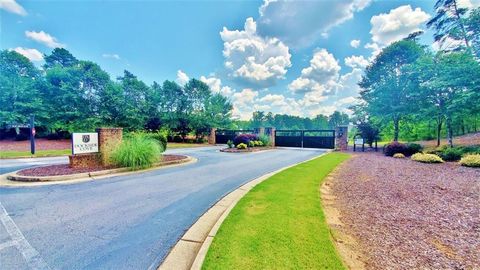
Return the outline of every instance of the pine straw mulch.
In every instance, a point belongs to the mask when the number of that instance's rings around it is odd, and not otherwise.
[[[334,196],[334,207],[339,211],[343,229],[358,243],[356,252],[361,254],[360,258],[368,269],[480,269],[480,169],[460,167],[457,163],[433,164],[424,164],[405,159],[396,159],[384,156],[380,153],[355,153],[352,158],[341,165],[332,177],[331,192]]]

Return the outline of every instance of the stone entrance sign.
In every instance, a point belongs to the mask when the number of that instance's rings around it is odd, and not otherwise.
[[[76,154],[95,153],[99,151],[98,137],[98,133],[73,133],[72,136],[72,154],[74,155]]]

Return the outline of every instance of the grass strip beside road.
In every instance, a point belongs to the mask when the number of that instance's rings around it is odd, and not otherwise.
[[[242,198],[222,224],[210,247],[202,267],[204,269],[345,269],[340,257],[334,247],[321,205],[319,189],[324,178],[339,164],[349,158],[349,154],[333,152],[308,162],[300,164],[274,175],[258,185]]]
[[[36,155],[31,155],[31,151],[0,151],[0,158],[13,158],[34,157],[49,157],[58,156],[71,155],[71,149],[63,149],[59,150],[37,150],[35,154]]]

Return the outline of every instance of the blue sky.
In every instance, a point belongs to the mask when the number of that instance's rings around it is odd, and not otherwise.
[[[370,59],[383,47],[404,37],[414,30],[425,30],[424,24],[433,13],[433,1],[368,0],[304,1],[291,2],[279,1],[56,1],[30,1],[0,0],[1,49],[13,49],[23,54],[40,66],[42,62],[42,54],[48,53],[56,46],[64,47],[73,53],[77,58],[96,62],[115,78],[127,69],[149,84],[154,81],[161,82],[168,79],[183,83],[188,78],[198,78],[209,84],[213,91],[221,93],[229,98],[234,105],[233,115],[240,118],[249,118],[254,110],[259,110],[307,116],[313,116],[320,113],[329,114],[335,110],[349,112],[347,108],[354,103],[359,90],[356,85]],[[461,0],[463,6],[479,6],[480,0]],[[421,40],[427,44],[431,44],[431,33],[427,31]]]

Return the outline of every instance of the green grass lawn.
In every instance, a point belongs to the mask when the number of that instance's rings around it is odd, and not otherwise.
[[[345,269],[343,264],[333,244],[321,205],[319,190],[320,185],[324,179],[338,164],[349,158],[348,154],[334,152],[278,173],[255,187],[244,197],[238,203],[224,222],[215,237],[204,262],[203,269]]]
[[[55,156],[70,155],[71,153],[71,149],[65,149],[61,150],[37,150],[35,155],[31,155],[30,151],[0,151],[0,158],[10,158],[31,157],[48,157]]]

